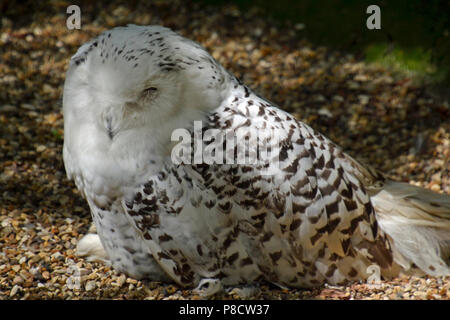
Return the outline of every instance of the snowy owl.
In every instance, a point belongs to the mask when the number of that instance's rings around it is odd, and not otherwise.
[[[64,118],[64,143],[63,154],[66,171],[89,204],[97,234],[88,234],[78,243],[78,253],[102,260],[132,277],[175,282],[184,287],[194,287],[206,282],[223,286],[256,284],[264,281],[283,287],[311,287],[325,284],[343,284],[349,281],[366,280],[377,270],[382,278],[414,273],[440,276],[449,274],[448,257],[450,242],[450,197],[403,183],[395,182],[354,160],[326,137],[258,95],[227,71],[198,44],[164,27],[130,25],[109,30],[82,46],[71,59],[64,88],[63,106]],[[268,161],[244,162],[261,156],[263,149],[272,153]],[[238,159],[241,149],[245,159]]]

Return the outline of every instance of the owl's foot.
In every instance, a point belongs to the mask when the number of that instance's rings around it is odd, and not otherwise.
[[[230,288],[226,291],[228,295],[236,296],[240,299],[244,299],[245,300],[259,295],[261,291],[261,290],[258,284],[253,284],[255,285],[247,285],[242,287],[238,287]]]
[[[222,283],[219,279],[209,278],[205,278],[207,279],[202,279],[198,285],[193,291],[194,291],[194,293],[198,294],[204,298],[209,297],[223,291]]]
[[[99,261],[107,264],[109,263],[108,256],[102,244],[98,235],[93,233],[88,233],[78,242],[76,250],[76,255],[80,257],[87,257],[86,260],[89,261]]]

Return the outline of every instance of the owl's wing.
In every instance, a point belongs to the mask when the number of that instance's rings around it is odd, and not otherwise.
[[[249,153],[256,152],[259,147],[269,147],[279,159],[258,164],[194,164],[168,165],[137,190],[133,199],[124,203],[124,207],[147,242],[152,253],[162,267],[174,280],[183,285],[196,284],[200,277],[219,278],[239,283],[239,278],[250,281],[259,277],[280,284],[299,284],[322,277],[337,283],[341,276],[333,275],[337,265],[322,267],[315,261],[321,258],[337,261],[346,257],[361,254],[383,267],[390,265],[393,259],[386,247],[385,239],[379,235],[373,208],[364,186],[373,176],[326,138],[309,127],[276,108],[267,106],[263,108],[241,112],[228,108],[210,116],[208,127],[235,130],[245,127],[256,129],[277,129],[271,139],[259,139],[254,143],[248,143]],[[238,148],[244,145],[243,139],[230,149],[236,157]],[[346,273],[358,267],[347,264]],[[310,264],[315,264],[314,270],[322,275],[312,274]]]

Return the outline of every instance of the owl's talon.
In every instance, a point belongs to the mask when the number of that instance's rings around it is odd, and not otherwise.
[[[208,278],[206,279],[202,279],[198,285],[193,291],[194,291],[194,293],[198,294],[203,297],[209,297],[223,291],[223,287],[221,281],[218,279]]]

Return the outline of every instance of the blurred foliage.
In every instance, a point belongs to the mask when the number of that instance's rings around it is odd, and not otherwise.
[[[403,71],[409,76],[450,86],[450,0],[284,0],[195,0],[200,3],[216,6],[233,3],[244,11],[256,6],[260,8],[267,14],[281,21],[288,20],[298,24],[298,35],[316,44],[331,46],[341,50],[347,50],[365,57],[368,62],[379,63],[396,70]],[[38,1],[0,0],[0,10],[4,16],[11,18],[15,25],[28,24],[30,16],[34,19],[51,12],[63,14],[68,4],[78,4],[92,12],[101,12],[104,5],[103,1],[62,1]],[[366,21],[369,16],[365,11],[370,4],[377,4],[381,9],[381,30],[370,30],[366,28]],[[139,1],[113,1],[117,5],[122,4],[134,9]],[[160,2],[170,3],[170,0],[152,0]]]
[[[439,82],[450,85],[450,1],[444,0],[330,0],[233,0],[232,2],[245,11],[253,6],[258,6],[271,16],[280,20],[289,20],[295,23],[305,24],[299,29],[299,35],[315,43],[331,46],[364,55],[368,61],[382,64],[432,82]],[[366,21],[369,16],[366,12],[367,7],[372,4],[377,4],[381,10],[381,30],[370,30],[366,28]],[[231,1],[219,0],[198,0],[210,4],[228,3]]]

